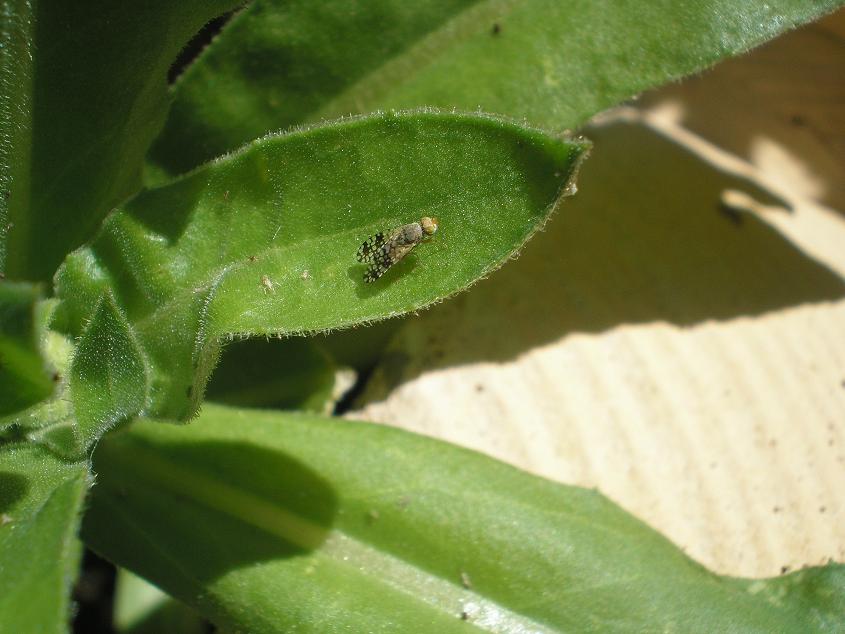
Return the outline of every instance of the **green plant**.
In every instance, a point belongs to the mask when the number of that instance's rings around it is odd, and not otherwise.
[[[467,451],[407,433],[300,412],[258,411],[206,403],[191,425],[175,426],[196,416],[226,340],[307,334],[362,324],[413,311],[461,291],[511,257],[571,192],[588,143],[559,133],[641,90],[691,73],[837,7],[838,1],[780,0],[776,2],[458,2],[261,2],[243,8],[167,93],[165,74],[186,40],[206,22],[238,2],[66,3],[4,0],[0,40],[0,232],[0,519],[0,624],[12,632],[62,631],[82,542],[158,585],[223,628],[238,631],[567,631],[834,631],[843,627],[845,568],[835,564],[759,581],[720,577],[692,562],[669,542],[594,492],[547,482]],[[259,345],[227,356],[208,392],[222,401],[321,409],[335,362],[306,339],[282,361]],[[373,285],[365,284],[354,252],[369,233],[437,215],[442,230]],[[288,388],[283,397],[240,380],[248,363]]]

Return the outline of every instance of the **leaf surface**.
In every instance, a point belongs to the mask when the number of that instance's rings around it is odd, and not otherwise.
[[[4,0],[0,4],[3,18],[0,22],[0,140],[0,233],[0,280],[6,275],[9,232],[15,227],[11,219],[24,216],[28,208],[29,188],[29,175],[28,170],[31,148],[34,13],[32,2]]]
[[[259,140],[238,153],[204,167],[167,186],[142,193],[108,219],[94,242],[71,255],[57,275],[57,292],[62,301],[57,313],[58,328],[78,337],[104,294],[111,293],[149,365],[150,389],[147,414],[185,420],[195,411],[218,355],[221,340],[233,335],[295,334],[350,326],[416,310],[465,288],[509,258],[546,219],[561,194],[570,193],[573,176],[587,146],[490,118],[469,115],[414,112],[378,115]],[[356,250],[369,235],[419,220],[423,215],[440,217],[440,230],[371,285],[362,281],[366,266],[356,261]],[[107,349],[104,339],[91,348]]]
[[[0,192],[7,202],[0,202],[0,244],[5,233],[6,276],[17,279],[49,280],[66,253],[92,237],[107,211],[140,188],[142,159],[164,122],[169,103],[166,81],[167,72],[183,45],[207,21],[240,3],[232,0],[159,0],[133,4],[131,9],[109,0],[17,2],[3,1],[3,18],[0,30],[0,132],[4,140],[0,154]],[[0,245],[0,272],[3,268],[4,247]],[[4,218],[8,201],[10,228]]]
[[[70,394],[73,406],[76,431],[81,446],[88,447],[106,431],[143,409],[148,392],[148,368],[140,348],[125,317],[115,304],[111,295],[106,293],[96,307],[91,318],[77,344],[70,368]]]
[[[482,111],[526,119],[533,124],[557,130],[577,127],[593,115],[641,91],[707,68],[721,59],[742,52],[797,25],[812,20],[842,4],[837,0],[705,0],[691,2],[648,0],[621,2],[614,0],[428,0],[417,2],[398,0],[351,3],[344,0],[258,0],[234,18],[174,87],[174,103],[165,127],[151,151],[151,162],[166,174],[181,173],[266,133],[304,123],[382,108],[440,107]]]
[[[313,416],[235,410],[209,404],[190,428],[143,422],[103,440],[94,456],[98,483],[82,537],[99,552],[142,575],[227,629],[273,633],[295,628],[322,632],[361,631],[625,632],[638,631],[729,632],[832,632],[845,626],[845,565],[808,569],[775,579],[745,580],[720,577],[694,563],[668,541],[594,491],[560,485],[527,474],[470,451],[387,427]]]
[[[41,447],[20,444],[0,445],[0,621],[4,632],[32,632],[55,633],[68,631],[70,587],[77,573],[81,550],[80,543],[76,535],[83,502],[88,488],[88,464],[84,462],[64,462]]]

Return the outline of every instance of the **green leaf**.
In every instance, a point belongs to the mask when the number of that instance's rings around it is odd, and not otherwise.
[[[575,128],[594,114],[644,90],[703,69],[725,57],[739,53],[801,23],[807,22],[842,4],[839,0],[710,0],[703,1],[649,0],[621,3],[615,0],[523,0],[430,0],[416,3],[399,0],[352,3],[342,0],[257,0],[231,22],[175,86],[173,106],[164,130],[151,151],[151,162],[168,173],[181,173],[269,131],[346,114],[368,112],[377,108],[454,107],[526,118],[534,124],[554,129]]]
[[[184,420],[195,412],[224,338],[234,335],[294,334],[349,326],[413,311],[456,292],[498,267],[545,221],[560,193],[567,193],[586,146],[487,117],[421,112],[378,115],[260,140],[239,153],[209,165],[165,187],[143,193],[108,218],[95,242],[71,255],[57,275],[57,324],[66,332],[78,336],[104,289],[112,293],[150,365],[150,415]],[[363,283],[364,266],[356,261],[355,252],[369,235],[417,220],[423,216],[440,216],[440,231],[373,284]]]
[[[110,0],[87,0],[83,2],[45,0],[35,3],[34,13],[29,2],[4,0],[2,25],[0,29],[0,131],[4,140],[0,158],[0,187],[9,195],[11,227],[5,252],[8,277],[48,280],[67,252],[91,237],[108,210],[139,189],[142,161],[150,143],[163,124],[169,103],[166,85],[167,70],[186,41],[208,20],[241,3],[236,0],[158,0],[133,4],[131,9]],[[0,212],[0,232],[6,233],[6,223]],[[11,135],[12,143],[6,146],[7,133]]]
[[[53,313],[55,300],[37,305],[43,315],[39,320],[37,350],[32,350],[30,363],[48,364],[54,371],[48,380],[50,389],[39,394],[40,398],[28,399],[26,409],[17,408],[13,413],[0,418],[0,428],[11,429],[7,435],[16,438],[24,438],[46,446],[61,457],[71,460],[80,459],[91,446],[105,431],[143,411],[149,391],[149,372],[142,352],[125,317],[115,303],[107,288],[105,294],[95,302],[93,312],[75,346],[59,333],[47,330],[47,323]],[[19,386],[10,381],[10,393]],[[5,382],[0,388],[0,397],[6,390]],[[22,323],[21,315],[13,315],[18,323]],[[4,340],[0,337],[0,351],[4,350]]]
[[[836,631],[845,625],[845,565],[808,569],[778,579],[744,580],[716,576],[693,562],[668,541],[594,491],[560,485],[527,474],[476,453],[387,427],[301,415],[240,411],[209,405],[190,428],[141,422],[127,432],[104,438],[94,457],[98,480],[82,537],[100,553],[138,573],[199,610],[223,628],[260,633],[300,628],[304,631],[433,632],[465,631],[469,623],[482,630],[505,632],[597,631],[788,632]]]
[[[43,304],[39,304],[40,294],[38,287],[20,283],[0,282],[0,427],[4,417],[46,399],[53,391],[54,383],[41,352],[41,339],[46,327],[48,313]]]
[[[31,148],[33,53],[33,3],[16,0],[0,0],[0,89],[0,183],[0,279],[5,278],[8,234],[12,227],[10,218],[21,218],[28,208],[29,190],[29,176],[28,169]]]
[[[141,412],[144,407],[149,388],[148,372],[143,355],[135,339],[130,325],[115,303],[109,292],[98,303],[90,320],[77,345],[70,369],[70,392],[76,423],[76,430],[81,446],[87,448],[107,430]]]
[[[86,462],[63,462],[42,448],[31,445],[0,445],[0,621],[4,632],[67,632],[70,587],[76,574],[81,550],[76,534],[84,498],[89,485],[88,466]]]

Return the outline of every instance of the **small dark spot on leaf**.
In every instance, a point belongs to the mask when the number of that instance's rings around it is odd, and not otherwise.
[[[782,510],[781,507],[777,506],[774,506],[772,510],[774,514],[775,513],[779,513]]]
[[[494,36],[500,35],[501,31],[501,25],[498,23],[494,23],[491,30],[491,34]]]
[[[786,565],[785,565],[781,567],[780,572],[781,574],[785,574],[790,571],[790,566]]]
[[[819,513],[823,513],[822,514],[826,512],[826,506],[822,505],[819,509]]]
[[[51,378],[54,383],[58,383],[61,379],[61,377],[60,373],[56,372],[54,372]]]
[[[485,391],[484,385],[478,384],[475,386],[475,390],[477,393],[481,393]]]
[[[461,620],[465,621],[469,620],[469,614],[466,610],[462,610],[460,614],[460,616]]]
[[[249,262],[256,262],[258,259],[258,257],[254,255],[250,255],[247,259]]]
[[[189,385],[186,389],[186,396],[189,398],[191,398],[193,390],[193,386],[191,385]]]

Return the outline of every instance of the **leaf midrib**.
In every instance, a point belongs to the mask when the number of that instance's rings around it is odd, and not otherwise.
[[[459,579],[448,580],[375,547],[336,527],[321,527],[291,511],[279,508],[250,493],[203,473],[198,473],[164,459],[156,449],[141,442],[131,442],[131,451],[121,451],[122,468],[137,469],[163,488],[200,505],[271,534],[308,551],[312,554],[366,576],[451,617],[457,617],[461,606],[471,604],[478,608],[471,623],[483,631],[530,631],[538,634],[551,633],[555,630],[524,615],[515,612],[484,596],[462,586]],[[283,525],[268,523],[267,519],[281,519]],[[484,616],[490,620],[485,627]]]

